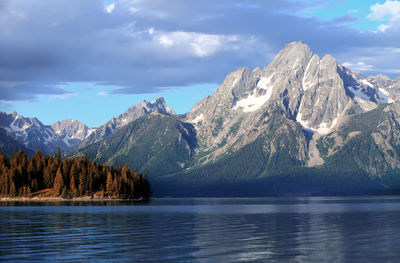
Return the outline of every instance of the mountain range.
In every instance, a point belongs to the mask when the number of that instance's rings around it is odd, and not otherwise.
[[[341,65],[329,54],[321,58],[302,42],[294,42],[286,45],[267,67],[253,69],[241,68],[229,74],[214,94],[201,100],[186,114],[178,115],[166,105],[163,97],[151,102],[143,101],[98,128],[91,129],[76,121],[66,120],[47,126],[42,124],[35,118],[24,118],[14,112],[0,114],[0,147],[8,153],[13,146],[34,150],[39,148],[48,153],[54,152],[58,146],[74,156],[86,154],[89,159],[113,165],[128,165],[134,170],[148,173],[155,195],[193,196],[256,195],[308,194],[352,194],[369,192],[380,193],[394,193],[400,188],[400,79],[391,79],[382,75],[364,77]]]

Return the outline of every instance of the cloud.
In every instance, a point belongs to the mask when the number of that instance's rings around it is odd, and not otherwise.
[[[73,96],[78,96],[78,94],[70,92],[66,93],[54,95],[51,95],[50,98],[53,99],[61,99],[63,100]]]
[[[0,96],[0,100],[7,101],[26,100],[30,101],[34,101],[38,95],[45,95],[45,94],[53,96],[61,96],[68,93],[68,92],[58,85],[54,83],[30,82],[24,82],[10,81],[12,82],[4,81],[0,81],[0,89],[1,93]]]
[[[243,44],[244,40],[234,35],[226,35],[206,34],[202,34],[194,32],[156,32],[150,29],[148,33],[155,37],[153,38],[157,41],[164,47],[169,49],[174,47],[180,50],[181,56],[183,51],[187,56],[191,56],[204,57],[210,56],[222,50],[227,51],[235,49],[239,45]]]
[[[344,62],[343,65],[344,66],[348,68],[350,68],[355,71],[364,72],[370,72],[374,70],[374,66],[361,61],[361,62],[354,63],[348,62]]]
[[[104,91],[100,91],[98,94],[99,96],[106,97],[108,96],[108,93]]]
[[[107,4],[106,8],[105,8],[108,13],[112,13],[115,8],[115,3],[112,3],[108,5]]]
[[[382,4],[378,3],[370,7],[371,12],[368,16],[367,15],[368,19],[377,21],[388,20],[388,23],[384,24],[381,24],[378,28],[379,31],[384,32],[388,29],[396,25],[400,22],[400,1],[394,1],[388,0]]]
[[[256,1],[223,0],[212,2],[200,0],[191,0],[182,4],[182,0],[135,0],[121,0],[105,5],[103,0],[58,0],[48,1],[26,0],[22,1],[2,0],[0,6],[0,100],[34,100],[38,95],[67,96],[70,92],[60,87],[62,83],[84,82],[120,87],[108,93],[150,93],[173,87],[208,83],[218,85],[229,72],[243,66],[253,68],[267,65],[276,53],[289,42],[301,40],[309,44],[313,51],[321,55],[330,53],[341,61],[352,61],[355,65],[360,61],[374,66],[373,70],[396,72],[400,53],[394,53],[394,48],[398,48],[400,37],[393,24],[383,32],[360,32],[345,25],[354,20],[354,16],[346,15],[330,22],[310,17],[301,17],[298,13],[321,6],[321,1],[296,1],[292,0]],[[376,11],[370,18],[382,18]],[[379,53],[380,50],[393,53]]]

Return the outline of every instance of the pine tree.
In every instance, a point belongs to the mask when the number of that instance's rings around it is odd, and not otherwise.
[[[77,197],[79,195],[78,190],[76,187],[75,178],[76,177],[71,175],[70,184],[70,193],[72,197]]]
[[[112,193],[114,189],[113,185],[113,181],[111,172],[109,171],[107,175],[106,188],[106,189],[108,193]]]
[[[64,186],[64,182],[60,167],[58,168],[54,182],[54,188],[53,188],[56,194],[58,195],[62,194],[62,193]]]

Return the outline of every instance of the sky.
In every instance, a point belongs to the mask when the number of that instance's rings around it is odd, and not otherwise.
[[[0,0],[0,111],[9,112],[14,110],[26,117],[36,117],[47,125],[66,118],[79,120],[90,127],[97,127],[143,100],[152,100],[163,95],[169,106],[179,113],[187,113],[194,104],[215,91],[227,74],[243,66],[251,68],[266,66],[287,43],[294,41],[304,41],[317,55],[331,54],[343,65],[365,76],[381,73],[393,78],[400,75],[400,1],[396,0],[282,0],[266,1],[258,0],[86,0],[55,0],[49,1],[27,0]]]

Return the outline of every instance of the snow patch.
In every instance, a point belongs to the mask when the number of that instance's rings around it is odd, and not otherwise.
[[[170,107],[166,106],[165,109],[168,114],[174,115],[175,113]]]
[[[196,124],[202,120],[204,119],[204,114],[201,114],[199,115],[194,119],[189,122],[191,122]]]
[[[300,113],[298,113],[296,117],[296,121],[301,124],[304,130],[309,131],[314,133],[315,132],[319,134],[325,135],[331,132],[332,128],[334,128],[337,123],[338,119],[338,117],[335,118],[330,126],[328,126],[328,123],[324,122],[321,123],[317,129],[310,127],[308,121],[302,120],[302,114]]]
[[[304,91],[312,87],[313,83],[309,81],[305,81],[305,80],[309,74],[308,71],[309,68],[312,63],[312,62],[316,56],[314,55],[310,60],[307,65],[303,76],[302,82],[302,86]]]
[[[86,138],[90,136],[92,133],[96,131],[96,129],[94,128],[90,128],[87,133]]]
[[[271,98],[273,90],[273,86],[270,85],[271,80],[274,74],[272,74],[272,75],[268,77],[261,77],[257,84],[257,89],[261,89],[266,90],[266,94],[257,96],[254,91],[247,98],[237,101],[235,107],[232,109],[236,110],[241,107],[244,112],[252,112],[257,110],[260,108]]]
[[[364,100],[370,101],[370,97],[368,96],[360,90],[357,90],[352,87],[353,86],[349,86],[347,87],[354,95],[354,96],[358,97]]]
[[[389,92],[388,92],[382,88],[379,88],[378,93],[378,97],[380,98],[380,102],[383,103],[391,103],[395,101],[390,98],[389,97]]]
[[[361,83],[365,85],[373,88],[373,85],[365,79],[363,79],[359,81],[361,82]]]
[[[239,78],[235,78],[235,79],[232,84],[232,88],[233,86],[234,88],[239,81]]]
[[[338,118],[336,117],[332,122],[331,126],[328,126],[328,123],[324,122],[322,122],[319,126],[319,127],[316,131],[320,134],[326,135],[326,134],[330,133],[330,132],[335,125],[337,124]]]

